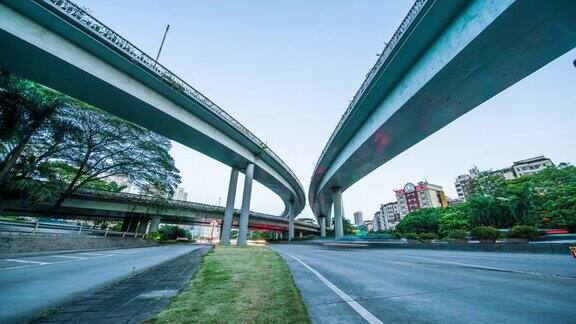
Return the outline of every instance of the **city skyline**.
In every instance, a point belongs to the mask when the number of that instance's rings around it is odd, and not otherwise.
[[[344,2],[269,4],[218,2],[219,6],[210,6],[200,3],[180,3],[171,7],[139,2],[146,10],[137,11],[127,20],[124,14],[135,3],[128,1],[118,4],[107,1],[79,1],[105,23],[151,54],[156,54],[166,24],[172,24],[160,61],[220,105],[267,143],[294,170],[307,190],[311,172],[320,152],[350,100],[381,51],[404,17],[413,1],[388,3],[366,2],[361,6]],[[576,72],[572,64],[576,51],[572,50],[527,78],[468,113],[387,163],[343,193],[346,218],[352,219],[352,212],[358,210],[369,212],[377,209],[380,203],[393,200],[393,191],[412,179],[425,179],[444,187],[448,196],[455,199],[454,178],[474,165],[484,169],[495,169],[512,161],[543,154],[557,163],[576,161],[576,153],[570,149],[570,102],[576,102],[576,96],[569,87],[576,79]],[[172,151],[183,176],[182,186],[189,192],[189,200],[214,204],[223,199],[229,173],[227,167],[176,143]],[[279,197],[255,182],[251,210],[279,214],[283,207]],[[191,20],[181,12],[203,12],[201,16]],[[307,206],[300,217],[312,217],[311,209]],[[240,207],[240,197],[236,197],[236,207]]]

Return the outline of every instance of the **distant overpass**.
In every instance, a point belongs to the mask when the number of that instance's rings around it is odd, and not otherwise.
[[[454,120],[570,50],[576,46],[576,0],[417,0],[365,79],[326,144],[315,167],[309,187],[309,203],[324,233],[325,224],[330,224],[332,205],[334,210],[336,238],[342,236],[343,191],[380,166]]]
[[[280,196],[286,206],[280,217],[292,220],[303,210],[306,202],[303,188],[295,174],[266,144],[214,103],[134,45],[81,8],[68,0],[0,0],[0,68],[17,74],[52,88],[149,129],[232,167],[223,230],[223,243],[229,241],[236,189],[238,172],[246,174],[242,203],[238,243],[244,246],[250,210],[252,179],[256,180]],[[292,226],[289,237],[293,236]]]
[[[51,217],[67,219],[114,220],[123,220],[123,231],[145,234],[148,227],[150,231],[157,231],[160,222],[174,224],[200,224],[207,225],[213,220],[217,220],[221,225],[225,211],[225,207],[185,201],[161,198],[151,196],[125,193],[118,193],[98,190],[84,189],[65,200],[62,206]],[[277,232],[289,232],[289,220],[275,216],[261,213],[251,212],[249,220],[248,228],[255,230],[261,230]],[[49,203],[34,204],[18,200],[6,202],[2,210],[3,214],[32,216],[39,217],[45,214],[49,207]],[[305,234],[319,234],[319,228],[315,225],[305,222],[294,220],[294,229]],[[234,210],[233,226],[238,227],[241,210]]]

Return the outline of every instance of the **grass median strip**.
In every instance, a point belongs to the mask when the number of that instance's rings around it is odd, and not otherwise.
[[[275,252],[263,247],[220,247],[215,248],[214,252],[205,255],[203,264],[187,289],[175,297],[171,304],[163,311],[154,318],[153,322],[164,323],[186,322],[193,323],[309,323],[309,317],[299,291],[295,285],[284,260]]]

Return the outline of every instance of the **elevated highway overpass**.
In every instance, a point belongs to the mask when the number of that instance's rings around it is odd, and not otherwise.
[[[290,224],[305,206],[305,194],[302,186],[294,173],[266,144],[214,103],[152,58],[78,6],[67,0],[0,0],[0,69],[7,70],[47,86],[147,128],[232,167],[223,229],[223,242],[228,243],[233,214],[238,172],[242,172],[246,175],[241,209],[238,245],[246,244],[245,238],[249,221],[252,180],[256,180],[280,196],[285,206],[283,213],[277,217],[288,219]],[[293,237],[293,226],[290,226],[290,238]]]
[[[326,144],[316,164],[309,188],[309,203],[324,233],[325,224],[330,224],[332,204],[334,212],[336,237],[342,236],[342,192],[383,164],[459,117],[570,50],[576,46],[576,1],[570,0],[445,0],[417,0],[365,79]]]
[[[151,196],[125,193],[120,193],[88,189],[84,189],[65,200],[62,206],[54,213],[52,217],[66,219],[115,220],[123,220],[122,232],[138,233],[143,234],[147,231],[157,231],[160,222],[174,224],[190,224],[208,225],[213,220],[217,220],[221,225],[227,208],[224,207],[185,201],[161,198]],[[263,230],[283,233],[289,231],[290,220],[272,215],[254,212],[250,212],[248,228],[255,230]],[[3,201],[2,214],[41,217],[51,205],[47,203],[39,203],[35,204],[19,200]],[[315,225],[294,219],[294,230],[304,234],[318,234],[319,228]],[[234,209],[232,227],[239,227],[241,210]]]

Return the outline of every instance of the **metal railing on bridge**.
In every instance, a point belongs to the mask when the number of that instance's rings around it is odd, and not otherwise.
[[[302,186],[295,174],[268,146],[245,127],[222,109],[201,93],[151,57],[124,38],[91,15],[82,8],[68,0],[34,0],[38,3],[43,4],[49,4],[48,8],[51,8],[65,17],[72,23],[81,27],[95,36],[104,41],[103,43],[130,59],[133,62],[145,68],[161,79],[170,84],[172,88],[202,104],[211,113],[230,125],[257,145],[263,151],[269,155],[292,176],[302,189]]]
[[[412,7],[396,31],[379,56],[375,64],[367,74],[365,79],[361,86],[357,91],[338,123],[325,146],[321,153],[316,165],[316,168],[325,155],[332,142],[340,130],[344,123],[352,113],[357,104],[371,84],[380,69],[387,60],[390,54],[395,48],[405,32],[424,6],[429,0],[417,0]]]

